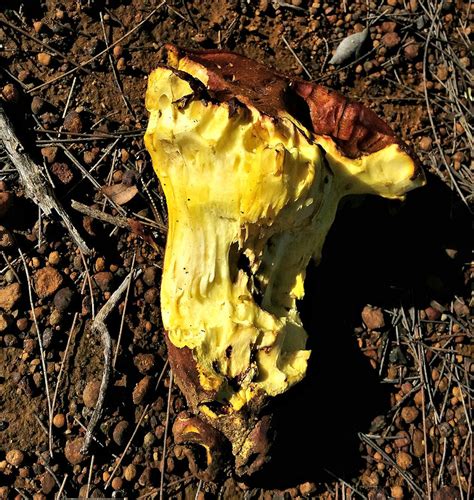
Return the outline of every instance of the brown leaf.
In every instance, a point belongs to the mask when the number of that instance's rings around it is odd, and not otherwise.
[[[114,202],[119,205],[123,205],[129,202],[138,192],[137,186],[126,186],[123,184],[117,184],[109,186],[104,186],[101,191],[110,198]]]

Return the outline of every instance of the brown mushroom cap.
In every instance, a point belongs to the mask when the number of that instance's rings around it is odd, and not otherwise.
[[[198,51],[180,48],[167,44],[170,61],[176,62],[183,59],[205,68],[207,76],[207,88],[218,101],[225,102],[235,99],[248,106],[253,106],[262,113],[277,118],[284,111],[300,122],[316,135],[326,136],[333,140],[343,155],[353,159],[378,151],[392,144],[396,144],[411,156],[415,165],[413,179],[423,175],[417,158],[407,145],[397,138],[391,128],[371,110],[360,103],[355,102],[332,90],[320,85],[288,77],[271,70],[259,63],[244,56],[230,52],[217,50]]]

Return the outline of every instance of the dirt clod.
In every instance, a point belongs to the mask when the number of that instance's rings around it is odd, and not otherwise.
[[[45,267],[39,270],[38,270],[34,277],[35,290],[37,294],[40,298],[45,298],[50,296],[54,294],[59,288],[63,282],[63,278],[59,271],[51,267]]]
[[[17,303],[20,299],[22,295],[20,285],[17,283],[13,283],[13,284],[0,288],[0,308],[8,312],[13,309],[13,308]]]
[[[71,440],[68,440],[65,446],[64,450],[64,454],[66,458],[71,464],[76,465],[82,463],[87,457],[80,452],[84,443],[84,438],[80,437]]]
[[[137,405],[141,404],[147,395],[150,389],[152,380],[151,376],[145,376],[138,382],[133,390],[132,397],[133,403]]]

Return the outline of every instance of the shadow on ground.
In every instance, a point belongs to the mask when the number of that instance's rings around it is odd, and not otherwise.
[[[452,192],[434,176],[430,176],[426,187],[410,193],[404,204],[373,197],[345,200],[325,244],[322,262],[318,268],[310,267],[306,281],[307,293],[300,307],[303,320],[309,334],[309,347],[313,351],[307,378],[275,403],[274,414],[277,433],[271,461],[261,473],[251,480],[257,487],[284,488],[306,481],[319,481],[331,478],[328,473],[347,480],[357,474],[362,464],[357,433],[367,431],[373,418],[389,410],[389,387],[381,383],[378,375],[358,348],[353,329],[361,324],[360,310],[368,303],[387,308],[400,305],[426,307],[433,298],[442,303],[451,299],[464,288],[463,263],[468,262],[469,215],[465,207],[459,203]],[[446,253],[446,249],[458,250],[454,259]]]

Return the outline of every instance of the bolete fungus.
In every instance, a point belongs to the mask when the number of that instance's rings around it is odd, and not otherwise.
[[[307,336],[295,304],[304,294],[305,271],[311,257],[318,263],[326,235],[333,222],[340,199],[349,194],[368,193],[396,199],[424,183],[424,175],[412,153],[371,110],[319,85],[285,77],[248,58],[230,52],[181,50],[168,45],[168,66],[160,66],[149,76],[146,105],[150,115],[145,142],[166,197],[169,214],[169,227],[161,290],[162,315],[171,366],[194,416],[181,415],[173,427],[177,442],[202,446],[193,468],[206,479],[213,479],[223,462],[222,443],[229,441],[238,474],[252,474],[268,459],[270,417],[261,413],[269,398],[283,393],[305,376],[310,352],[306,347]]]

